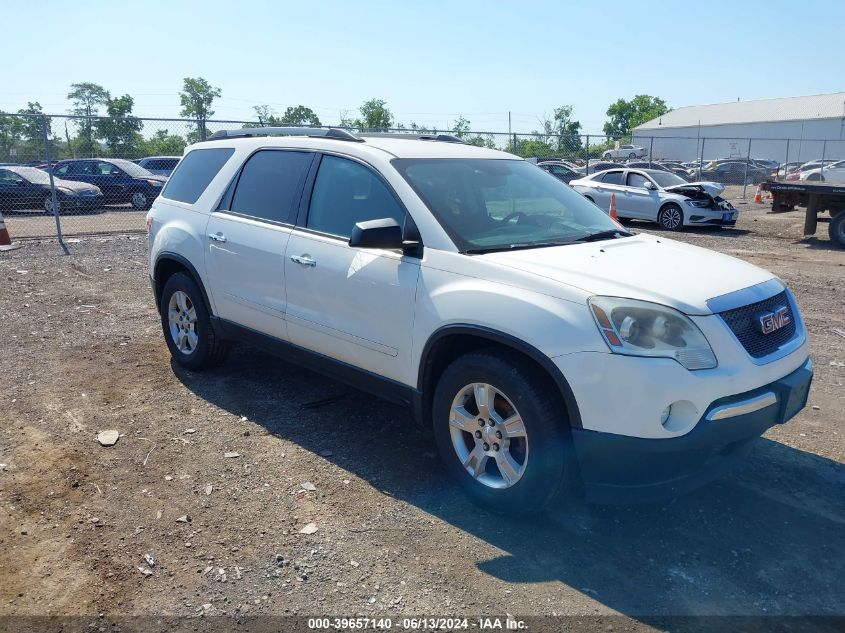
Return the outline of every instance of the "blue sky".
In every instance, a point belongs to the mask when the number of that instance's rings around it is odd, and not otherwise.
[[[13,111],[37,100],[50,114],[68,111],[67,89],[72,82],[91,81],[105,86],[113,95],[132,94],[138,116],[179,116],[178,94],[184,76],[201,76],[222,89],[222,98],[215,103],[216,118],[252,119],[252,104],[268,104],[277,111],[298,103],[312,107],[326,124],[336,122],[343,110],[353,115],[364,99],[384,98],[398,121],[444,127],[463,114],[477,131],[504,131],[512,111],[514,132],[539,128],[538,119],[560,105],[571,104],[585,132],[600,132],[610,102],[642,93],[661,96],[672,106],[843,91],[841,26],[845,21],[845,2],[779,0],[633,1],[568,2],[558,1],[437,0],[269,2],[242,0],[192,2],[148,0],[4,2],[0,57],[5,61],[0,88],[0,110]]]

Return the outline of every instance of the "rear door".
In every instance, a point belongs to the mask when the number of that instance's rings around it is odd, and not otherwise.
[[[282,339],[287,337],[285,318],[287,307],[284,256],[307,173],[315,155],[311,152],[280,149],[261,149],[248,158],[217,210],[211,214],[206,228],[207,238],[206,265],[210,288],[217,316],[254,330]]]
[[[291,342],[316,352],[398,381],[407,381],[411,365],[411,334],[413,323],[416,285],[419,274],[419,259],[407,256],[398,251],[352,248],[347,241],[356,222],[391,217],[404,226],[406,213],[394,192],[371,167],[353,159],[326,154],[321,159],[307,206],[304,201],[297,228],[292,233],[285,258],[288,311],[288,330]]]

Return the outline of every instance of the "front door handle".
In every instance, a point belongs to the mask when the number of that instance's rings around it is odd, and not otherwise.
[[[214,241],[225,243],[227,239],[224,234],[217,232],[219,233],[214,234],[210,233],[208,234],[208,238]]]
[[[302,255],[293,255],[289,258],[294,262],[300,264],[304,266],[309,266],[313,267],[317,265],[317,261],[312,258],[309,255],[306,254]]]

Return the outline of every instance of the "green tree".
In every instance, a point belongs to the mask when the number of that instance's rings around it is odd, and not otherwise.
[[[257,105],[252,107],[255,111],[259,124],[254,127],[267,126],[277,126],[281,124],[281,120],[275,114],[271,108],[267,105]],[[253,124],[248,124],[244,127],[253,127]]]
[[[204,140],[206,136],[206,121],[215,114],[211,107],[215,98],[219,98],[222,93],[220,88],[213,87],[203,77],[194,78],[186,77],[183,81],[183,89],[180,93],[180,102],[182,107],[181,116],[195,119],[197,123],[197,130],[189,135],[189,140]]]
[[[280,122],[284,125],[288,125],[297,126],[301,125],[320,126],[321,124],[320,120],[313,110],[303,105],[287,108],[281,118]]]
[[[12,157],[12,150],[17,151],[17,147],[20,142],[22,134],[22,118],[0,113],[0,160],[7,162],[16,162],[16,157]]]
[[[102,138],[108,147],[111,156],[132,158],[140,156],[140,150],[143,139],[140,133],[143,127],[143,122],[136,117],[131,115],[134,101],[129,94],[113,99],[109,97],[106,103],[107,115],[112,118],[98,120],[95,125],[98,137]]]
[[[108,91],[100,85],[90,82],[70,84],[71,91],[67,94],[67,98],[73,102],[71,113],[80,117],[80,129],[78,145],[78,150],[84,155],[92,155],[98,153],[98,147],[94,140],[94,122],[91,117],[98,115],[100,105],[106,104],[110,96]]]
[[[178,135],[172,134],[166,129],[158,129],[152,137],[143,141],[142,145],[143,153],[150,156],[179,156],[183,154],[186,144],[185,139]]]
[[[463,139],[469,136],[471,124],[470,121],[465,118],[461,115],[459,115],[458,119],[452,124],[451,129],[452,134],[458,138]]]
[[[355,120],[355,127],[363,131],[372,130],[385,130],[393,126],[394,119],[384,100],[374,98],[364,102],[359,110],[362,117]]]
[[[609,106],[606,113],[609,119],[604,125],[604,131],[606,135],[619,138],[629,137],[634,127],[658,117],[668,112],[669,108],[663,99],[647,95],[636,95],[630,102],[621,98]]]
[[[552,117],[547,117],[542,120],[544,141],[557,153],[572,154],[577,153],[581,150],[582,144],[580,136],[581,124],[572,118],[573,109],[572,105],[565,105],[554,109]]]

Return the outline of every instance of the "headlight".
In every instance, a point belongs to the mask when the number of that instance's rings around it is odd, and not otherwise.
[[[150,185],[154,187],[160,187],[164,184],[159,181],[153,180],[147,180],[146,182]]]
[[[699,208],[706,208],[710,206],[710,202],[707,200],[697,200],[689,199],[685,201],[688,205]]]
[[[598,327],[608,345],[613,353],[636,356],[670,358],[675,360],[689,370],[710,369],[717,367],[717,360],[707,340],[695,324],[685,315],[674,309],[654,303],[624,298],[593,296],[588,302]]]

